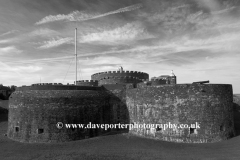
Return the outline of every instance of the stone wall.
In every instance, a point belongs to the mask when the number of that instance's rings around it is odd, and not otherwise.
[[[232,86],[225,84],[187,84],[165,85],[150,86],[146,83],[139,83],[138,85],[134,84],[109,84],[98,87],[79,86],[55,85],[39,85],[20,87],[10,96],[9,104],[8,137],[14,140],[25,142],[58,142],[69,141],[87,138],[109,133],[112,130],[96,129],[69,129],[63,128],[59,130],[56,126],[57,121],[69,124],[89,124],[90,121],[93,124],[116,124],[120,123],[125,124],[185,124],[189,125],[198,122],[201,127],[192,126],[188,128],[164,129],[160,127],[140,128],[130,128],[130,133],[135,135],[169,141],[189,143],[196,143],[217,142],[234,136],[233,111],[232,103],[233,101]]]
[[[105,78],[106,77],[134,77],[138,79],[149,79],[149,75],[147,73],[134,71],[121,71],[123,72],[117,71],[108,71],[106,72],[102,72],[91,75],[91,80],[98,80],[98,81]]]
[[[98,81],[96,80],[97,81],[93,80],[88,81],[90,80],[80,80],[79,82],[78,80],[76,84],[79,86],[98,86]]]
[[[232,104],[233,100],[232,85],[222,84],[179,84],[175,85],[149,86],[135,88],[126,91],[127,97],[126,101],[130,117],[130,123],[135,124],[188,124],[189,126],[197,122],[201,125],[199,129],[193,126],[185,129],[178,128],[174,129],[168,129],[164,130],[163,128],[155,127],[151,127],[147,129],[135,128],[131,129],[130,133],[141,136],[158,139],[169,141],[191,143],[198,143],[215,142],[230,138],[234,135],[233,112]]]
[[[11,139],[23,142],[59,142],[75,140],[97,136],[108,133],[111,129],[107,130],[101,129],[66,129],[64,126],[61,130],[56,127],[57,122],[61,122],[64,124],[89,124],[90,122],[93,124],[103,124],[124,123],[128,123],[128,114],[126,106],[122,102],[122,100],[112,94],[102,90],[54,90],[33,89],[32,87],[24,87],[24,89],[19,89],[12,94],[9,103],[8,137]]]
[[[98,84],[99,86],[107,84],[121,84],[134,83],[136,84],[142,82],[142,80],[135,77],[107,77],[103,79],[100,79]]]

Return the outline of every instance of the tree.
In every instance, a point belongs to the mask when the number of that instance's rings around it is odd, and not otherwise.
[[[10,88],[11,92],[14,92],[16,90],[17,86],[13,85],[12,84]]]

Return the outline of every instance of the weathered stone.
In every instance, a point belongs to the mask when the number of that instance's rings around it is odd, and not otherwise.
[[[234,135],[233,113],[232,101],[233,102],[232,86],[225,84],[187,84],[165,85],[151,86],[143,85],[133,86],[136,84],[118,84],[116,85],[104,85],[101,87],[75,86],[65,85],[58,86],[54,85],[47,85],[24,87],[20,87],[10,96],[9,106],[8,137],[15,140],[23,142],[59,142],[77,140],[96,136],[107,133],[112,130],[96,129],[69,129],[63,128],[59,130],[56,126],[57,122],[61,122],[64,124],[95,124],[132,124],[136,123],[143,124],[169,124],[194,124],[197,122],[201,125],[197,130],[194,126],[186,129],[177,128],[173,129],[169,128],[165,130],[159,127],[141,128],[133,128],[128,131],[135,135],[169,141],[189,143],[202,143],[222,141],[231,137]]]

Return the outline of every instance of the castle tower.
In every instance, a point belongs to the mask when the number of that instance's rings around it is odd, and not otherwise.
[[[172,84],[176,84],[176,77],[174,73],[173,74],[173,70],[172,69],[171,74],[169,78],[169,83]]]
[[[135,84],[143,82],[143,80],[147,80],[149,79],[149,75],[147,73],[134,71],[126,71],[120,66],[119,70],[115,71],[111,71],[96,73],[91,76],[91,80],[98,81],[98,84],[99,86],[109,84],[124,84],[131,83]]]

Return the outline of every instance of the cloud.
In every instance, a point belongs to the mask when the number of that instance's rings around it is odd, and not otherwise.
[[[60,33],[56,31],[46,28],[40,28],[42,29],[38,29],[33,31],[29,33],[29,36],[36,36],[47,37],[45,36],[49,37],[59,35]]]
[[[13,67],[9,70],[11,71],[22,72],[27,73],[25,72],[31,73],[39,71],[43,69],[42,67],[36,66],[15,66],[17,67]]]
[[[106,57],[108,56],[104,56],[102,57],[98,57],[91,59],[86,59],[84,60],[80,59],[79,62],[81,65],[88,65],[86,66],[93,65],[91,66],[98,65],[104,65],[117,64],[121,64],[126,63],[123,60],[123,59],[116,57],[110,56]]]
[[[63,44],[72,44],[73,38],[69,37],[63,38],[58,37],[56,38],[51,39],[53,40],[45,41],[42,43],[44,44],[37,48],[42,49],[46,49],[59,46]]]
[[[18,32],[18,30],[12,30],[7,32],[6,32],[0,35],[0,37],[3,36],[4,36],[14,33]]]
[[[15,46],[6,46],[8,47],[4,47],[0,48],[0,55],[9,54],[13,54],[11,53],[16,54],[22,53],[22,50],[17,49]]]
[[[0,40],[0,44],[8,43],[12,41],[9,39],[3,39],[5,40]]]
[[[15,61],[5,61],[5,63],[9,63],[20,64],[28,64],[35,63],[33,64],[37,63],[41,63],[56,62],[67,61],[67,59],[72,59],[76,56],[65,56],[63,57],[50,58],[36,59],[27,60]]]
[[[79,11],[75,11],[71,13],[66,15],[62,14],[56,15],[50,15],[44,18],[38,22],[36,22],[36,25],[38,25],[50,22],[65,20],[70,21],[84,21],[92,19],[94,19],[107,16],[110,15],[125,12],[132,11],[138,9],[142,7],[142,4],[135,4],[130,6],[122,8],[121,8],[117,10],[108,12],[103,14],[95,13],[88,13],[84,11],[80,12]]]
[[[227,8],[222,10],[211,12],[211,14],[215,15],[229,12],[236,8],[234,5],[233,7]]]
[[[95,33],[91,33],[86,35],[81,36],[80,40],[78,41],[81,43],[89,43],[97,41],[101,42],[99,43],[105,42],[110,43],[114,43],[118,41],[122,41],[126,42],[126,41],[143,39],[148,38],[153,38],[153,36],[149,35],[145,30],[144,26],[141,23],[135,22],[131,23],[128,23],[125,25],[121,27],[116,28],[111,30],[106,30]]]
[[[203,14],[203,13],[202,9],[201,11],[199,11],[195,13],[191,14],[187,17],[187,21],[193,23],[195,23],[199,21],[198,17]]]
[[[9,65],[0,61],[0,70],[1,74],[0,81],[5,82],[4,84],[9,85],[13,85],[11,84],[18,85],[22,85],[27,83],[28,81],[30,85],[33,82],[39,81],[39,71],[43,70],[43,67],[34,65],[17,65],[15,64]]]
[[[94,16],[92,15],[91,15],[85,12],[73,11],[72,13],[65,15],[64,14],[52,15],[47,16],[38,22],[34,23],[37,25],[38,25],[51,22],[64,20],[73,21],[76,19],[74,17],[78,16],[82,18],[83,19],[89,19],[87,18]]]
[[[81,69],[81,71],[84,71],[82,72],[93,74],[91,73],[96,73],[102,71],[100,72],[107,70],[107,71],[112,70],[116,70],[116,67],[115,66],[111,66],[105,65],[107,66],[100,66],[88,68]]]

